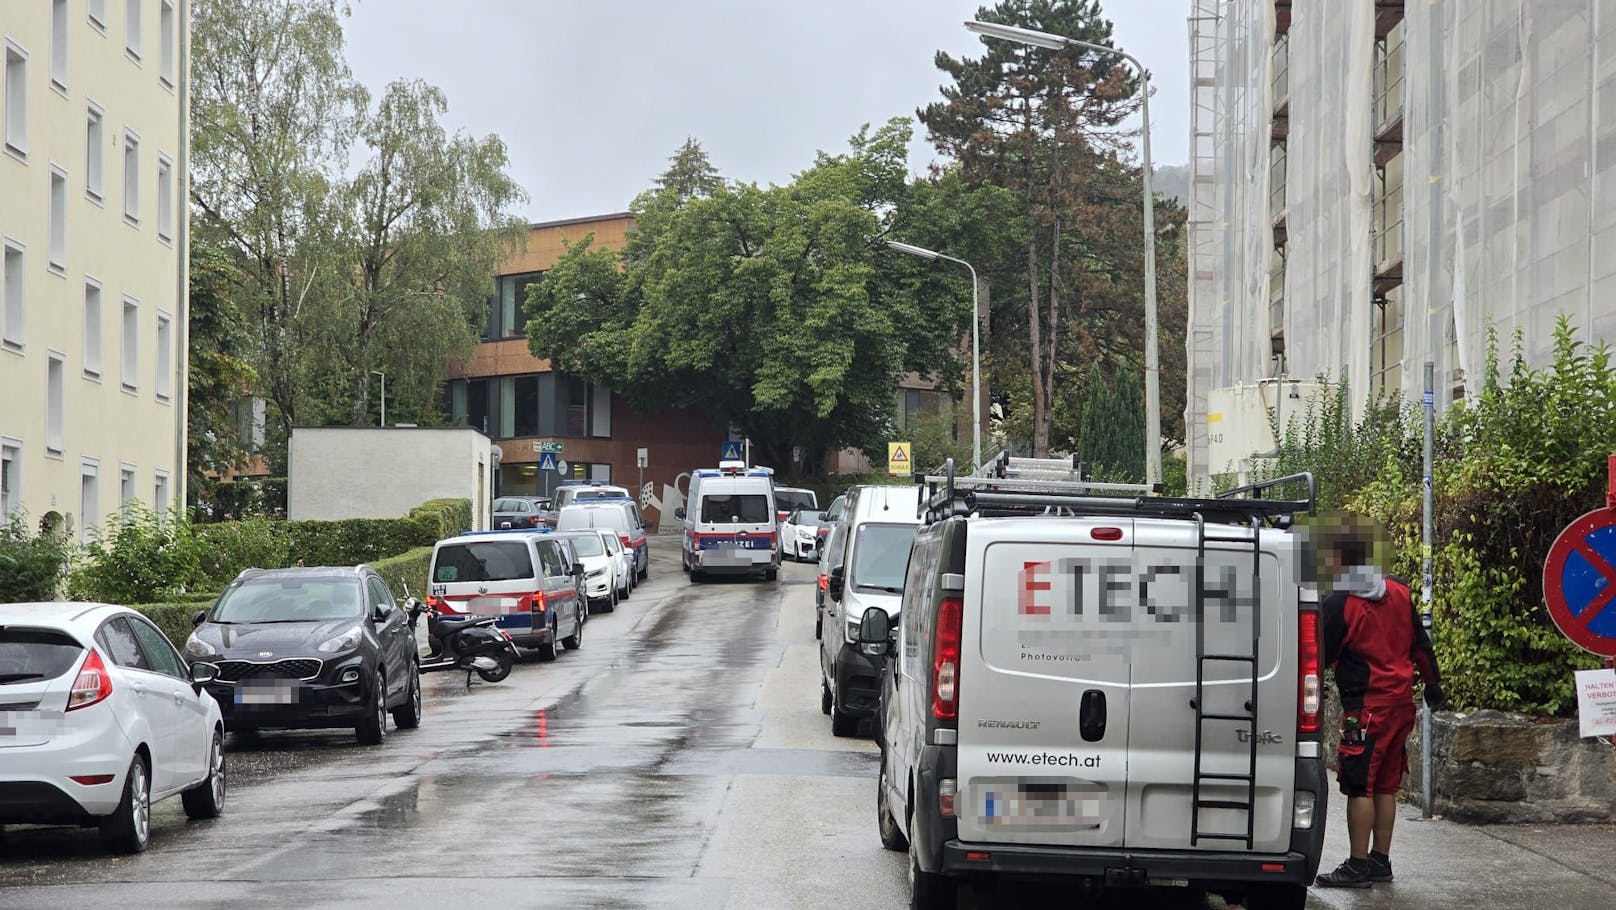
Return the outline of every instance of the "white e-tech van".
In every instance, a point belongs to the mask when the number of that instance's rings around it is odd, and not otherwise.
[[[1062,461],[1000,458],[969,478],[936,478],[907,569],[897,629],[879,607],[866,610],[858,646],[890,656],[883,680],[877,813],[883,845],[910,853],[915,908],[951,907],[961,881],[986,890],[1007,878],[1065,879],[1087,895],[1122,888],[1183,887],[1242,897],[1248,910],[1302,910],[1320,861],[1327,797],[1320,731],[1319,607],[1303,537],[1288,530],[1293,515],[1312,511],[1312,477],[1300,474],[1210,499],[1168,498],[1078,481]],[[1306,500],[1251,499],[1282,484],[1306,485]]]
[[[768,468],[728,466],[717,469],[700,469],[692,473],[686,506],[674,514],[684,522],[682,562],[693,583],[715,574],[760,574],[769,581],[776,580],[779,566],[776,511],[772,473]]]

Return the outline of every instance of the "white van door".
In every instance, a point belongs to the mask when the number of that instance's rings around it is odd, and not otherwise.
[[[1133,664],[1130,712],[1135,720],[1129,731],[1128,847],[1225,851],[1283,852],[1289,847],[1295,770],[1297,713],[1297,581],[1292,572],[1295,558],[1280,559],[1294,543],[1280,531],[1265,531],[1260,563],[1251,543],[1225,542],[1226,537],[1252,539],[1250,526],[1206,525],[1206,536],[1221,539],[1206,544],[1203,653],[1213,657],[1198,661],[1194,601],[1195,569],[1199,552],[1195,528],[1183,522],[1139,520],[1135,530],[1135,578],[1152,580],[1134,606],[1140,650]],[[1197,665],[1202,666],[1204,704],[1197,710]],[[1197,768],[1196,724],[1200,725],[1199,764]],[[1252,663],[1239,658],[1256,656],[1254,688]]]
[[[960,838],[966,842],[1119,847],[1125,842],[1129,772],[1130,670],[1135,649],[1130,626],[1117,614],[1132,567],[1129,520],[1019,519],[973,521],[967,547],[967,566],[981,566],[966,593],[959,678],[958,795],[956,802]]]

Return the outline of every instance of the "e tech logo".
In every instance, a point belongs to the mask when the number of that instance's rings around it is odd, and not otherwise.
[[[1198,574],[1203,577],[1202,598],[1209,612],[1216,606],[1219,622],[1238,623],[1241,609],[1253,606],[1249,568],[1243,575],[1235,565],[1204,566],[1199,574],[1195,565],[1166,562],[1138,564],[1126,559],[1067,558],[1056,561],[1025,561],[1017,574],[1017,612],[1023,616],[1097,620],[1103,622],[1125,623],[1146,617],[1162,623],[1193,622],[1193,587]]]

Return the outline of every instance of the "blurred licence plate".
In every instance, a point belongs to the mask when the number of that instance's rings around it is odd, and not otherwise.
[[[494,596],[474,597],[467,602],[468,612],[485,615],[496,615],[506,612],[506,598]]]
[[[702,560],[703,564],[714,565],[737,565],[749,563],[750,558],[746,550],[733,547],[720,547],[707,550],[703,553]]]
[[[1105,795],[1103,790],[1061,782],[1023,781],[996,781],[980,790],[982,794],[982,818],[987,824],[1046,828],[1071,831],[1099,829],[1103,821],[1101,805]]]
[[[295,703],[297,698],[297,686],[292,683],[280,683],[276,684],[263,684],[248,686],[238,686],[235,692],[235,703],[242,705],[279,705]]]

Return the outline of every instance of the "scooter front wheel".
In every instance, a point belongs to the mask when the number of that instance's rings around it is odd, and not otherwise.
[[[500,682],[510,674],[513,666],[513,660],[507,651],[501,651],[489,657],[499,664],[495,669],[489,670],[477,669],[477,673],[485,682]]]

